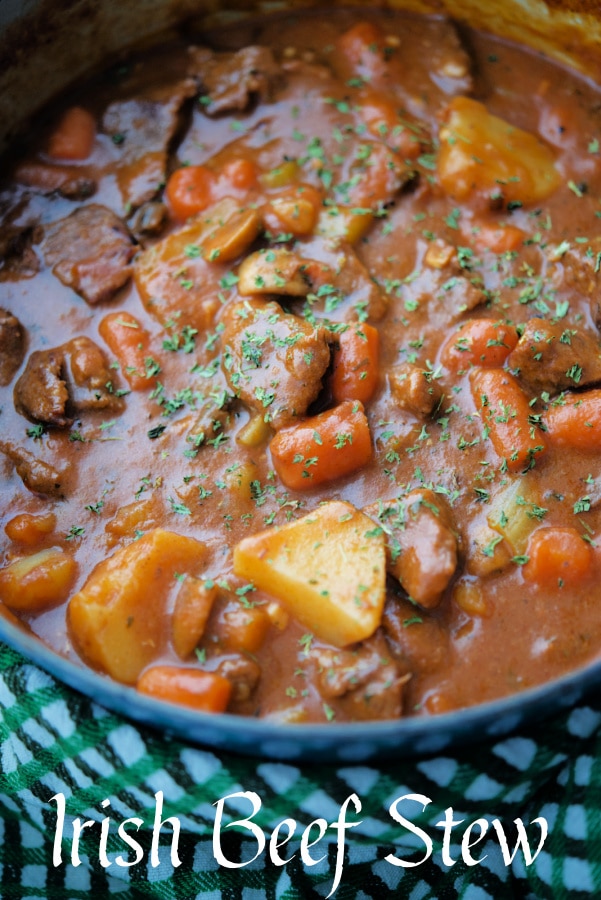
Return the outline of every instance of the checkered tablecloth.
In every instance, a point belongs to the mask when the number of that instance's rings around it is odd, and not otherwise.
[[[0,896],[5,900],[87,900],[115,895],[127,898],[296,898],[328,897],[340,865],[336,900],[392,896],[416,900],[589,897],[601,895],[601,696],[554,719],[487,745],[480,743],[453,754],[425,759],[345,766],[292,764],[248,758],[196,747],[134,725],[65,687],[7,647],[0,645],[1,782],[0,794]],[[534,854],[541,833],[529,822],[544,817],[549,830],[541,850],[529,865],[521,848],[507,861],[517,842],[516,819],[523,821]],[[265,850],[250,864],[260,842],[248,826],[228,829],[226,823],[252,814],[249,797],[225,800],[232,793],[256,792],[260,808],[250,821],[266,836]],[[277,866],[269,857],[269,837],[285,818],[296,820],[297,832],[275,854],[290,861]],[[485,837],[470,848],[471,866],[462,854],[461,839],[467,825],[483,817],[489,824]],[[302,863],[300,835],[315,818],[329,824],[322,839],[304,850],[316,865]],[[174,817],[181,828],[176,842],[171,825],[163,825],[153,852],[153,829],[158,793],[164,802],[160,819]],[[360,813],[348,804],[343,852],[339,845],[340,830],[331,827],[351,793],[360,798]],[[430,803],[405,800],[396,808],[414,824],[405,828],[389,814],[392,802],[408,794],[423,795]],[[62,843],[56,839],[59,795],[65,798],[66,811]],[[96,823],[85,827],[74,856],[73,819]],[[123,826],[138,844],[130,849],[118,832],[119,825],[132,818],[143,821]],[[442,823],[449,807],[460,824],[449,829],[446,849]],[[508,839],[505,856],[493,820],[497,819]],[[214,823],[220,799],[223,817],[218,831]],[[432,839],[432,851],[426,860],[428,846],[417,827]],[[218,850],[230,865],[220,864],[213,833],[218,833]],[[319,827],[314,825],[306,840],[319,838]],[[473,840],[480,835],[480,824],[471,831]],[[288,833],[283,826],[277,835],[282,840]],[[390,857],[413,865],[394,865]]]

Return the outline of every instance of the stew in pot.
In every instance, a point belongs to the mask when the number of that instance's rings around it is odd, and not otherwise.
[[[119,61],[39,116],[38,126],[5,163],[0,195],[1,612],[61,653],[146,694],[199,709],[299,722],[384,719],[446,711],[516,692],[583,665],[601,652],[601,291],[601,98],[597,88],[540,56],[439,19],[344,12],[268,19],[191,42],[189,36]]]

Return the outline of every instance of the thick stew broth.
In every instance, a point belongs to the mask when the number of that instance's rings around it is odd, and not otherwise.
[[[587,663],[601,649],[601,515],[600,96],[597,88],[539,56],[438,19],[352,13],[270,19],[250,27],[184,38],[117,63],[40,117],[39,127],[5,164],[0,197],[0,420],[3,611],[61,653],[154,696],[206,709],[298,722],[386,718],[446,711],[520,691]]]

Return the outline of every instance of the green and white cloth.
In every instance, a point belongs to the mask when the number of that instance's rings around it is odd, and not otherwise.
[[[357,765],[301,765],[246,758],[192,746],[129,723],[69,689],[7,647],[0,645],[1,786],[0,791],[0,897],[4,900],[84,900],[107,897],[250,900],[325,897],[332,891],[337,861],[341,869],[335,900],[393,896],[417,900],[590,897],[601,896],[601,697],[521,733],[439,757]],[[528,824],[542,816],[549,832],[537,857],[528,866],[521,848],[508,863],[493,825],[479,842],[480,824],[472,829],[471,866],[462,858],[461,839],[467,825],[478,819],[497,820],[507,839],[506,855],[516,849],[516,818],[524,823],[533,855],[541,838],[537,825]],[[343,803],[353,793],[361,800],[360,813],[349,803],[346,822],[360,823],[344,831],[344,855],[339,857],[338,831],[331,827],[305,852],[319,863],[305,866],[300,854],[300,834],[315,818],[336,823]],[[252,809],[249,799],[223,800],[236,792],[255,792],[262,805],[251,821],[267,838],[265,850],[255,861],[235,868],[219,864],[212,837],[219,799],[224,817],[218,835],[221,854],[231,864],[244,863],[257,853],[259,842],[248,826],[228,829],[225,822],[250,816]],[[295,836],[276,851],[290,861],[278,866],[269,859],[269,836],[284,818],[297,821]],[[432,839],[433,847],[428,859],[426,840],[390,817],[390,804],[408,794],[423,795],[424,801],[404,800],[397,809]],[[171,816],[181,825],[177,842],[171,825],[163,824],[152,865],[152,836],[158,793],[163,797],[162,821]],[[77,818],[97,823],[83,830],[79,848],[80,865],[74,865],[72,821]],[[460,824],[451,829],[445,857],[441,823],[449,807]],[[66,799],[63,845],[56,843],[58,794]],[[119,825],[132,817],[145,823],[124,826],[140,847],[134,852],[118,834]],[[306,841],[318,839],[320,830],[314,825]],[[103,818],[105,822],[105,853],[100,851]],[[394,865],[390,856],[414,866]]]

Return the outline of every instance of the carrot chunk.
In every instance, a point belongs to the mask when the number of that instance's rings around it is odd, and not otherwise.
[[[215,173],[205,166],[200,165],[196,166],[186,166],[174,171],[168,181],[165,191],[165,195],[169,208],[176,219],[183,221],[208,207],[213,202],[216,179]]]
[[[341,76],[348,78],[352,76],[363,78],[368,84],[386,77],[389,69],[385,36],[381,29],[372,22],[360,21],[342,34],[336,42],[334,53],[335,66]]]
[[[495,253],[500,254],[521,249],[523,243],[527,236],[525,232],[516,226],[508,224],[479,224],[474,231],[473,239],[477,247],[488,249]]]
[[[544,415],[543,420],[548,432],[549,442],[558,447],[576,449],[589,452],[601,452],[601,389],[594,389],[580,395],[564,395],[552,404]]]
[[[572,527],[549,527],[541,527],[531,535],[527,548],[528,561],[522,567],[523,579],[536,584],[541,588],[555,588],[559,585],[576,586],[591,572],[593,561],[593,553],[589,545],[585,543],[578,531]]]
[[[406,114],[401,119],[398,106],[390,96],[384,93],[365,88],[358,93],[358,114],[370,133],[383,141],[398,153],[404,159],[416,159],[420,154],[421,150],[419,125],[409,120]]]
[[[46,151],[47,155],[53,159],[68,161],[83,161],[89,157],[94,143],[96,132],[96,125],[95,120],[91,113],[80,107],[72,107],[65,112],[49,139]]]
[[[144,389],[154,384],[154,378],[151,374],[147,362],[149,358],[149,335],[136,318],[129,313],[121,311],[108,314],[101,321],[99,327],[99,333],[115,355],[121,367],[122,372],[133,391]]]
[[[315,486],[349,474],[360,468],[368,462],[372,454],[369,426],[361,402],[346,400],[337,406],[313,417],[306,418],[297,424],[281,429],[271,441],[270,447],[273,464],[281,480],[287,487],[297,490],[308,490]]]
[[[454,372],[472,365],[488,368],[500,367],[518,342],[518,334],[515,327],[487,318],[471,319],[462,324],[458,331],[449,338],[442,349],[441,360],[444,366]]]
[[[136,686],[139,691],[154,698],[208,712],[225,712],[230,699],[232,686],[228,679],[218,674],[189,668],[164,665],[165,666],[154,666],[144,672],[139,678]]]
[[[529,417],[531,412],[527,397],[514,377],[508,372],[502,369],[475,368],[470,373],[470,384],[473,398],[477,407],[481,411],[482,419],[496,453],[506,461],[507,469],[512,472],[520,471],[531,466],[534,459],[545,451],[546,446],[541,434],[535,432],[535,426],[531,424]]]
[[[224,181],[229,183],[236,189],[242,191],[247,191],[257,186],[260,173],[260,169],[252,160],[244,158],[237,158],[230,161],[224,165],[221,171],[221,176]]]
[[[371,399],[377,387],[379,374],[378,365],[379,335],[377,329],[367,324],[352,326],[339,335],[339,348],[334,352],[333,371],[330,384],[334,400],[339,403],[345,400],[358,400],[365,403]]]

